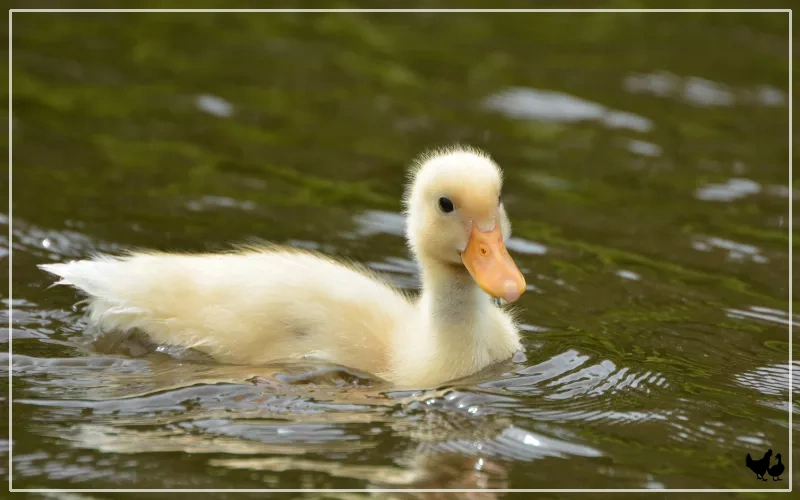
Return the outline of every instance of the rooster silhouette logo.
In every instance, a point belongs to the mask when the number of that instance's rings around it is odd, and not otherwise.
[[[776,457],[778,463],[770,468],[770,461],[773,452],[770,448],[761,459],[757,460],[752,459],[749,453],[746,456],[746,466],[756,474],[756,478],[765,481],[764,474],[767,473],[773,478],[773,481],[781,481],[780,475],[784,472],[785,468],[781,461],[781,453],[777,454]]]

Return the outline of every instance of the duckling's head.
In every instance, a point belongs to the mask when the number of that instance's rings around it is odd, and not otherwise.
[[[427,264],[436,263],[467,270],[481,289],[492,296],[502,298],[509,302],[515,301],[524,293],[526,286],[524,278],[507,251],[504,241],[510,236],[511,227],[501,199],[502,172],[489,156],[475,149],[460,147],[422,155],[412,170],[405,199],[407,220],[407,238],[409,246],[423,267]]]

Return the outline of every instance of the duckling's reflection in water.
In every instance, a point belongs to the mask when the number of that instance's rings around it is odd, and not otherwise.
[[[508,471],[502,463],[483,458],[469,457],[454,453],[419,453],[400,460],[398,466],[382,466],[354,465],[337,462],[314,461],[291,457],[211,460],[210,465],[230,468],[276,472],[296,471],[323,472],[332,476],[367,481],[365,488],[404,489],[503,489],[508,488]],[[452,498],[453,493],[403,493],[392,492],[386,498]],[[489,499],[498,497],[496,493],[488,492],[458,493],[459,498]]]

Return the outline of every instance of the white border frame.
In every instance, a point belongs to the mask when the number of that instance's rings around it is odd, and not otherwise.
[[[488,493],[539,492],[600,492],[609,493],[632,492],[648,493],[665,492],[731,492],[744,493],[767,492],[783,493],[792,492],[792,430],[792,313],[792,207],[793,179],[792,170],[793,146],[792,121],[792,9],[9,9],[8,44],[9,85],[8,98],[9,172],[8,240],[9,244],[9,310],[8,314],[9,380],[8,390],[9,418],[9,439],[8,478],[9,492],[66,492],[83,493],[100,492],[141,493],[164,492],[211,492],[274,493],[297,492],[351,493],[358,492],[419,492]],[[13,470],[12,401],[12,289],[12,260],[13,256],[12,223],[12,147],[13,143],[12,82],[12,18],[14,12],[27,13],[81,13],[98,12],[102,13],[131,12],[145,13],[172,12],[202,13],[219,12],[265,13],[269,12],[338,13],[368,12],[383,13],[445,13],[450,12],[473,13],[555,13],[576,12],[589,13],[630,12],[736,12],[789,13],[789,184],[789,345],[789,462],[788,489],[671,489],[667,488],[651,489],[501,489],[381,489],[377,488],[357,489],[86,489],[82,488],[70,489],[14,489],[12,485]]]

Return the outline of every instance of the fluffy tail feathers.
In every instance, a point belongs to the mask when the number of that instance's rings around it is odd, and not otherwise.
[[[120,263],[117,259],[100,256],[90,260],[69,261],[65,263],[43,264],[38,267],[60,278],[54,285],[69,285],[79,289],[93,297],[111,299],[114,287],[115,264]]]
[[[99,256],[89,260],[82,260],[63,263],[43,264],[37,267],[60,278],[54,285],[67,285],[75,287],[89,296],[90,307],[89,312],[93,320],[101,323],[113,316],[118,320],[130,320],[132,315],[140,315],[143,311],[139,308],[132,306],[125,287],[130,287],[132,279],[124,274],[124,270],[120,268],[121,260],[113,257]]]
[[[97,274],[94,272],[80,272],[83,271],[89,271],[94,261],[72,261],[64,263],[42,264],[36,266],[41,269],[60,278],[51,286],[64,285],[68,285],[73,286],[82,290],[90,295],[95,295],[92,290],[97,291],[97,287],[92,276]]]

